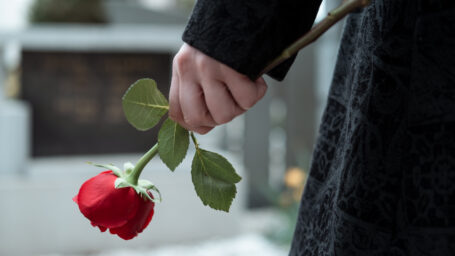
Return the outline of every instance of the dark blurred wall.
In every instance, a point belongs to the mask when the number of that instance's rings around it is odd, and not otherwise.
[[[29,19],[31,23],[52,23],[56,22],[61,23],[107,23],[107,18],[102,4],[102,0],[35,0],[30,10]]]

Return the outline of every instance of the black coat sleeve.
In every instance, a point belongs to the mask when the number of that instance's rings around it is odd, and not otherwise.
[[[198,0],[183,34],[183,41],[241,73],[245,74],[253,80],[267,64],[276,57],[289,45],[311,28],[318,10],[321,0]],[[278,80],[283,80],[295,57],[283,63],[267,74]]]

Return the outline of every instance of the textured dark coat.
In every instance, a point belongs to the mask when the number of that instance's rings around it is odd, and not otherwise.
[[[340,256],[373,255],[455,255],[455,0],[373,0],[370,6],[349,16],[345,27],[333,81],[313,158],[309,179],[303,196],[290,255],[336,255]],[[199,0],[183,38],[188,43],[252,78],[291,41],[308,29],[319,4],[319,0],[260,0],[256,1],[236,0]],[[289,68],[290,62],[271,73],[276,78],[281,79]]]

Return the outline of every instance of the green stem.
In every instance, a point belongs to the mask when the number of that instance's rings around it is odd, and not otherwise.
[[[190,132],[191,138],[194,144],[196,149],[199,149],[199,145],[195,136],[193,132]]]
[[[137,185],[139,177],[142,171],[147,164],[158,152],[158,143],[156,143],[151,149],[140,158],[130,175],[126,177],[126,181],[134,185]]]
[[[317,39],[325,32],[336,23],[348,14],[355,10],[366,6],[370,4],[371,0],[349,0],[345,1],[337,8],[328,13],[328,16],[315,26],[309,31],[288,47],[277,57],[268,64],[260,73],[257,78],[268,72],[289,58],[294,55],[301,49],[313,42]]]

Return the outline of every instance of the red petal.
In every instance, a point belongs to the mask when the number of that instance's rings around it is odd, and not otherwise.
[[[72,199],[77,205],[78,203],[78,195],[77,195],[73,197]]]
[[[91,225],[94,227],[98,227],[99,228],[101,232],[105,232],[107,229],[108,228],[98,225],[94,224],[96,223],[91,222]]]
[[[117,177],[110,171],[106,171],[86,181],[81,187],[78,196],[78,202],[79,208],[83,215],[93,222],[95,225],[110,228],[119,227],[125,225],[129,219],[135,216],[142,199],[137,194],[133,189],[129,187],[127,188],[115,189],[114,184]]]
[[[144,201],[141,197],[141,203],[137,212],[137,215],[135,216],[124,225],[120,227],[114,228],[110,228],[110,232],[113,234],[117,234],[120,237],[126,240],[132,239],[140,233],[147,227],[151,220],[154,214],[154,203],[149,200]]]

